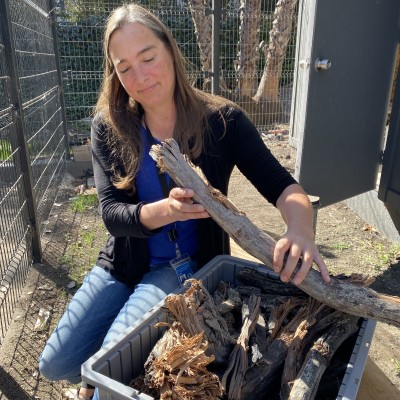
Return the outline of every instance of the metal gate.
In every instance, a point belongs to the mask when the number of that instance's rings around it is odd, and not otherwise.
[[[373,0],[304,0],[300,2],[299,43],[296,59],[295,86],[295,103],[292,116],[292,140],[297,148],[296,177],[309,193],[320,196],[322,207],[374,189],[378,181],[383,149],[388,110],[399,37],[400,4],[398,0],[377,1]],[[398,123],[393,122],[393,130],[398,129]],[[394,110],[396,114],[398,120],[398,110]],[[397,183],[396,192],[400,190]]]

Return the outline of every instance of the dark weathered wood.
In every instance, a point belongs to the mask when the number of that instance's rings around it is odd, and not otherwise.
[[[306,300],[303,298],[299,298],[289,297],[287,301],[278,305],[272,309],[267,324],[268,329],[267,346],[273,341],[283,328],[286,328],[285,323],[291,313],[306,304]]]
[[[195,193],[194,200],[204,205],[211,217],[246,251],[258,259],[268,267],[272,269],[273,254],[276,241],[252,223],[244,213],[239,211],[222,193],[211,186],[205,179],[200,169],[193,166],[181,155],[178,145],[172,138],[160,145],[153,146],[150,153],[162,170],[167,171],[180,186],[193,189]],[[374,319],[400,327],[400,297],[386,296],[366,287],[358,286],[332,277],[331,283],[325,283],[317,270],[312,269],[302,283],[297,286],[314,298],[332,307],[344,312],[362,317]]]
[[[342,343],[349,337],[359,329],[358,323],[359,319],[358,317],[342,313],[335,324],[330,325],[328,331],[321,336],[315,343],[307,355],[306,359],[294,383],[288,399],[291,400],[310,400],[314,399],[322,376],[328,366],[333,355]]]
[[[260,297],[261,301],[260,306],[268,312],[271,308],[275,308],[278,304],[283,303],[290,299],[290,298],[294,296],[283,296],[267,294],[261,293],[260,289],[252,287],[241,286],[237,288],[237,289],[240,294],[244,296],[248,296],[252,294],[256,294]],[[308,295],[303,292],[303,298]]]
[[[239,271],[236,277],[240,282],[247,286],[253,286],[262,289],[262,292],[272,295],[285,296],[298,296],[296,297],[306,296],[306,294],[292,283],[284,283],[278,278],[273,278],[267,275],[254,270],[255,269],[245,268],[243,270]]]
[[[268,347],[263,358],[249,368],[245,374],[241,391],[242,398],[248,400],[258,400],[264,398],[268,395],[268,389],[271,383],[278,379],[278,375],[286,357],[288,349],[293,339],[295,330],[300,321],[304,319],[306,311],[306,307],[301,307],[287,325],[284,326],[276,337]]]
[[[249,341],[251,357],[250,358],[250,366],[252,366],[265,356],[266,351],[267,347],[267,331],[266,322],[264,316],[260,313],[258,317],[258,320],[256,325],[252,336],[251,336]]]
[[[236,310],[240,310],[242,304],[242,300],[240,294],[236,289],[229,286],[229,285],[225,283],[223,288],[223,282],[220,282],[219,286],[218,286],[213,295],[214,300],[218,313],[222,316],[229,312]]]
[[[284,400],[288,398],[295,379],[304,361],[306,352],[310,347],[316,336],[325,325],[321,323],[321,319],[325,320],[326,312],[331,312],[335,310],[310,297],[306,312],[305,319],[301,321],[296,330],[292,341],[289,347],[282,374],[281,385],[280,399]]]
[[[249,337],[253,332],[257,323],[260,310],[260,299],[256,296],[250,296],[248,303],[243,302],[244,314],[242,327],[241,331],[231,355],[228,366],[222,378],[221,384],[228,396],[228,400],[239,400],[242,398],[241,393],[241,389],[243,380],[248,367],[248,347]]]

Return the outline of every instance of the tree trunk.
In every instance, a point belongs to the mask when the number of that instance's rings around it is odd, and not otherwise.
[[[244,96],[251,98],[256,91],[258,82],[257,75],[259,57],[259,38],[261,7],[261,0],[241,0],[240,11],[240,21],[238,51],[238,58],[236,62],[237,70],[237,87],[239,90],[239,96],[243,97]]]
[[[161,145],[152,146],[150,154],[162,170],[168,172],[174,181],[183,187],[192,188],[195,193],[194,200],[204,205],[210,215],[242,248],[265,264],[268,268],[273,269],[272,264],[275,240],[252,223],[243,212],[239,211],[222,193],[211,186],[204,177],[200,169],[189,163],[181,154],[177,143],[172,139],[168,139]],[[371,289],[352,284],[342,280],[332,277],[330,283],[325,283],[317,270],[311,269],[306,278],[298,287],[314,298],[340,311],[366,318],[370,318],[400,327],[400,297],[381,295]]]
[[[297,0],[278,0],[275,8],[273,26],[269,34],[269,44],[264,49],[264,53],[266,61],[263,73],[257,92],[254,97],[255,102],[267,101],[279,103],[279,87],[282,71],[282,66],[285,58],[287,47],[289,41],[293,23],[293,17]]]
[[[208,73],[212,72],[212,23],[211,14],[206,16],[206,0],[189,0],[188,4],[190,9],[195,29],[196,38],[199,48],[201,65],[203,72]],[[203,85],[203,90],[210,90],[211,84],[209,77],[206,76]]]

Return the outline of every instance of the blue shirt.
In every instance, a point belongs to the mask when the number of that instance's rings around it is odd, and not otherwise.
[[[164,226],[161,232],[147,239],[150,258],[150,265],[155,266],[167,263],[176,257],[175,242],[171,242],[168,237],[168,231],[175,228],[178,234],[178,238],[177,243],[182,254],[187,254],[193,258],[198,248],[198,244],[196,234],[197,220],[179,221],[175,223]],[[143,158],[141,161],[136,178],[136,189],[140,201],[149,202],[159,201],[165,197],[163,193],[159,177],[158,178],[159,171],[154,160],[149,155],[150,148],[153,143],[149,143],[148,136],[148,132],[146,132],[144,127],[141,127],[141,131],[143,143],[145,150]],[[168,185],[171,179],[167,173],[165,173]],[[154,139],[154,143],[161,144],[158,140]]]

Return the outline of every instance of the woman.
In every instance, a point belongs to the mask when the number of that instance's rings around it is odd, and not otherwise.
[[[189,274],[217,255],[229,252],[229,238],[209,216],[203,205],[193,203],[193,190],[176,187],[166,174],[160,174],[148,153],[151,145],[172,137],[179,143],[182,152],[201,168],[211,185],[227,195],[229,176],[236,165],[265,198],[279,208],[288,230],[277,243],[274,253],[274,267],[284,281],[301,283],[314,261],[318,265],[324,281],[329,282],[328,271],[315,245],[312,218],[312,208],[304,191],[266,148],[254,126],[237,106],[224,99],[204,93],[192,87],[185,75],[183,59],[171,34],[159,20],[142,7],[132,4],[119,7],[111,14],[106,27],[104,39],[105,74],[92,128],[93,167],[103,219],[110,233],[106,246],[100,253],[97,262],[72,300],[45,348],[40,361],[41,372],[49,379],[66,379],[75,383],[79,382],[81,364],[101,347],[133,324],[180,284],[173,265],[182,261]],[[82,385],[75,398],[91,398],[94,388]],[[302,256],[302,266],[294,275],[294,268]],[[284,265],[285,252],[288,256]]]

